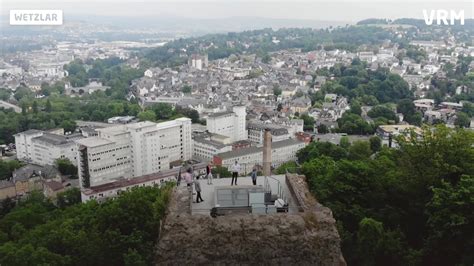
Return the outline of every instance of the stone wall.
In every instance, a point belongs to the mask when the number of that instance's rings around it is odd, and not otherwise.
[[[297,214],[288,214],[256,215],[252,214],[223,216],[215,218],[204,215],[190,215],[189,195],[185,188],[177,188],[174,192],[170,202],[167,215],[162,225],[160,237],[156,252],[156,265],[163,265],[326,265],[346,265],[340,249],[340,239],[330,210],[320,205],[305,188],[303,176],[290,176],[286,182],[292,182],[292,187],[296,192],[306,196],[299,199],[304,201],[304,211]]]

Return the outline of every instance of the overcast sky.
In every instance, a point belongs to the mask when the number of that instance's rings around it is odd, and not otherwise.
[[[453,9],[457,11],[463,9],[465,13],[465,18],[472,18],[474,13],[474,0],[451,1],[445,0],[404,0],[400,1],[388,0],[371,0],[367,1],[349,0],[338,0],[334,1],[322,0],[273,1],[269,0],[215,0],[211,1],[189,0],[94,0],[28,0],[0,0],[1,14],[6,16],[11,9],[63,9],[65,19],[69,15],[75,17],[79,15],[87,19],[87,15],[102,16],[129,16],[133,17],[148,16],[159,16],[193,18],[214,18],[243,17],[247,16],[252,17],[293,19],[304,19],[354,22],[366,18],[398,18],[402,17],[423,18],[423,9]]]

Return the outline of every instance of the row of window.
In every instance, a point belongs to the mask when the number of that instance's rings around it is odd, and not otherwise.
[[[102,167],[100,168],[93,169],[92,172],[98,172],[106,170],[112,168],[126,164],[130,162],[131,161],[124,161],[126,162],[122,162],[115,164],[111,165]]]
[[[108,150],[96,153],[91,154],[91,156],[101,155],[104,154],[112,152],[121,150],[126,148],[130,148],[129,147],[127,144],[126,146],[124,146]]]

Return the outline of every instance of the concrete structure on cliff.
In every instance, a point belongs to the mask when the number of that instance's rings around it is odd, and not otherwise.
[[[230,178],[213,179],[213,184],[196,180],[200,185],[203,202],[197,203],[193,202],[193,192],[183,184],[175,189],[172,194],[166,217],[160,230],[156,253],[156,265],[315,265],[346,265],[340,246],[341,242],[331,210],[319,204],[310,192],[304,176],[291,174],[281,175],[271,175],[272,155],[271,130],[266,130],[263,149],[260,154],[263,164],[264,176],[257,177],[256,182],[247,177],[240,177],[235,186],[231,186]]]

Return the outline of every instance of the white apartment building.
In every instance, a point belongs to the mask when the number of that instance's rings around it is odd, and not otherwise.
[[[57,159],[68,159],[72,164],[77,165],[77,146],[73,140],[78,139],[84,138],[79,134],[70,135],[66,136],[48,133],[45,133],[41,136],[37,137],[33,139],[33,151],[31,159],[32,162],[39,165],[54,165]]]
[[[204,68],[208,67],[208,55],[203,55],[193,54],[188,60],[188,64],[189,66],[199,70],[201,70]]]
[[[161,123],[154,123],[148,121],[114,126],[106,128],[97,129],[99,136],[77,141],[79,154],[78,158],[79,176],[83,188],[87,188],[106,184],[124,178],[133,178],[159,172],[171,168],[170,164],[174,162],[192,159],[191,121],[189,118],[180,118],[175,120]]]
[[[77,147],[74,140],[82,138],[84,137],[80,134],[66,135],[55,134],[32,129],[21,133],[15,134],[15,141],[18,159],[26,162],[41,165],[54,165],[57,159],[69,159],[75,166],[77,159]]]
[[[252,171],[253,167],[257,165],[262,166],[263,164],[263,147],[250,147],[248,148],[243,148],[236,150],[218,154],[214,157],[213,161],[215,165],[220,165],[228,168],[237,161],[241,166],[241,174],[246,174]],[[305,143],[295,139],[288,139],[283,141],[273,142],[271,147],[272,165],[276,167],[280,166],[281,164],[289,161],[293,161],[297,159],[296,155],[297,151],[305,147]]]
[[[232,142],[233,142],[247,139],[246,120],[246,115],[247,115],[245,106],[234,106],[232,110],[233,111],[229,111],[212,114],[208,116],[206,125],[208,132],[230,137]]]
[[[213,139],[214,138],[198,137],[193,138],[193,157],[208,162],[212,161],[213,157],[218,154],[230,151],[232,151],[232,145],[228,143],[223,143]]]
[[[377,60],[377,56],[372,52],[360,52],[359,51],[358,56],[361,59],[359,60],[365,61],[371,63]]]
[[[274,120],[276,121],[272,121],[272,123],[287,128],[289,135],[293,137],[296,133],[300,132],[304,132],[304,121],[301,119],[293,119],[282,118],[278,119]]]
[[[17,155],[18,160],[25,161],[30,161],[32,157],[33,149],[33,143],[32,139],[36,137],[42,136],[44,132],[39,130],[31,129],[26,131],[18,133],[14,135],[15,139],[15,143]]]
[[[248,140],[256,144],[263,144],[265,130],[268,129],[270,130],[272,137],[272,142],[276,142],[284,140],[291,138],[287,128],[271,124],[266,124],[258,122],[249,122],[247,126],[248,132]]]
[[[117,126],[115,131],[110,131],[106,133],[99,132],[99,136],[84,139],[77,141],[78,149],[78,153],[77,160],[79,176],[81,187],[89,187],[107,183],[122,178],[132,178],[131,164],[132,165],[131,151],[128,134],[124,131],[118,128],[122,126]]]

